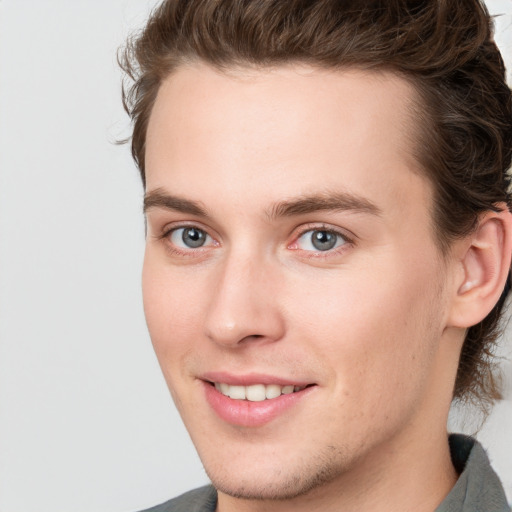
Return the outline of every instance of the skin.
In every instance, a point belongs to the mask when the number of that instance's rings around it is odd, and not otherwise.
[[[232,70],[226,75],[198,62],[179,69],[162,84],[148,125],[146,155],[147,197],[147,242],[143,273],[144,311],[154,347],[170,391],[210,478],[219,491],[218,510],[354,510],[433,511],[457,481],[448,450],[446,423],[464,328],[453,324],[451,315],[462,277],[460,260],[454,256],[441,257],[431,221],[432,189],[412,157],[414,122],[410,117],[414,92],[409,84],[391,74],[350,70],[336,72],[295,65],[263,70]],[[262,426],[235,426],[219,418],[205,399],[203,375],[214,370],[237,375],[262,374],[315,384],[298,403]],[[321,252],[310,243],[314,229],[334,234],[335,248]],[[206,235],[204,245],[193,249],[182,242],[183,227],[193,226]],[[313,195],[307,206],[283,213],[287,204]],[[344,199],[338,208],[318,208],[318,200]]]

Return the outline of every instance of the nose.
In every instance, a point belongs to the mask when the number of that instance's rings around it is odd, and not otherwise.
[[[213,295],[206,317],[206,336],[214,342],[225,347],[237,347],[252,341],[257,341],[261,343],[278,341],[284,335],[285,327],[284,317],[279,304],[279,290],[281,283],[276,269],[270,262],[266,262],[253,256],[240,256],[232,255],[224,263],[219,272],[216,283],[216,291]]]

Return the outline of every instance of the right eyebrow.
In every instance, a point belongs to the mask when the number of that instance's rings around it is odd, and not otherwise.
[[[156,208],[160,208],[202,217],[207,217],[208,215],[205,209],[197,202],[193,201],[166,193],[163,189],[158,188],[145,194],[143,206],[143,210],[145,215],[149,209]]]

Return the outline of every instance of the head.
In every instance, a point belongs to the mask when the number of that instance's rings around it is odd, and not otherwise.
[[[395,0],[391,2],[371,1],[361,8],[359,2],[302,2],[256,1],[250,3],[233,0],[219,2],[209,1],[165,2],[154,12],[143,33],[130,42],[121,58],[122,67],[133,80],[131,88],[123,90],[125,106],[133,121],[132,154],[139,168],[144,186],[146,181],[145,149],[148,123],[161,83],[186,63],[201,61],[221,70],[237,67],[268,67],[293,62],[311,64],[327,69],[351,68],[390,71],[411,83],[417,94],[415,105],[418,130],[414,146],[415,155],[422,171],[434,187],[433,222],[440,248],[444,254],[453,241],[471,233],[483,212],[512,206],[509,170],[512,158],[512,95],[506,83],[504,63],[492,37],[492,24],[484,4],[477,0],[460,2]],[[456,399],[491,402],[500,396],[492,375],[492,353],[506,296],[505,291],[494,309],[483,321],[469,329],[462,352],[454,393]]]
[[[453,289],[471,289],[471,278],[457,284],[457,270],[471,245],[473,255],[491,239],[503,237],[487,221],[511,209],[508,171],[512,157],[512,101],[500,55],[492,39],[491,21],[484,6],[478,0],[380,1],[361,2],[256,0],[176,1],[165,1],[153,14],[144,31],[128,46],[121,63],[134,83],[124,94],[125,105],[134,122],[132,152],[148,192],[147,211],[160,208],[189,216],[195,224],[180,225],[171,218],[172,231],[152,233],[159,220],[149,219],[148,237],[179,245],[190,237],[185,253],[198,244],[200,256],[169,256],[180,271],[168,274],[174,289],[158,287],[158,273],[145,273],[146,312],[153,341],[171,390],[186,423],[191,421],[183,395],[166,365],[175,347],[165,347],[166,334],[156,319],[181,314],[182,304],[200,302],[190,292],[171,301],[171,312],[158,306],[166,293],[184,292],[197,276],[206,271],[204,282],[220,291],[205,302],[205,337],[222,349],[182,359],[188,373],[222,381],[223,375],[211,373],[201,355],[224,365],[236,365],[248,372],[290,359],[289,379],[311,377],[299,383],[316,388],[315,369],[327,383],[338,379],[324,363],[337,360],[336,343],[325,345],[323,354],[298,343],[294,357],[274,354],[275,341],[286,338],[287,325],[301,323],[301,303],[296,309],[289,299],[308,283],[308,272],[294,273],[292,262],[282,274],[269,262],[265,269],[253,265],[228,242],[232,233],[244,233],[231,220],[238,215],[242,224],[255,227],[258,206],[274,208],[268,218],[297,218],[311,211],[338,211],[331,204],[341,200],[361,245],[374,236],[364,231],[358,216],[376,218],[387,206],[373,203],[363,192],[388,191],[389,222],[403,223],[403,230],[395,236],[397,252],[402,243],[429,234],[433,243],[417,252],[409,245],[411,265],[406,272],[399,272],[407,262],[381,254],[382,272],[397,272],[397,279],[382,293],[379,275],[358,286],[373,252],[386,243],[377,239],[345,282],[329,287],[331,268],[309,292],[317,304],[323,289],[332,294],[321,306],[336,327],[323,338],[334,340],[340,332],[337,317],[367,326],[354,333],[354,339],[375,337],[383,325],[383,352],[396,340],[396,350],[416,349],[409,355],[432,368],[415,379],[415,363],[408,367],[405,359],[390,371],[403,375],[411,371],[410,407],[400,419],[401,423],[420,421],[420,401],[433,399],[415,391],[431,386],[435,379],[445,382],[449,398],[490,401],[499,396],[491,372],[493,348],[505,299],[503,270],[494,284],[492,304],[473,322],[453,320],[449,330],[446,325],[450,303]],[[370,173],[377,161],[358,162],[366,172],[345,171],[339,154],[317,171],[329,188],[323,188],[296,163],[296,177],[282,168],[301,150],[300,136],[318,160],[335,145],[353,165],[374,139],[388,167]],[[362,346],[361,351],[344,351],[341,339],[342,365],[383,375],[388,356],[373,360],[377,345]],[[272,312],[235,295],[244,275],[258,296],[258,285],[282,300]],[[327,218],[324,226],[312,225],[308,233],[321,237],[316,243],[349,248],[352,230],[339,234]],[[289,131],[264,109],[271,106],[292,118],[297,111],[293,145],[278,136]],[[353,394],[348,400],[362,400],[378,383],[364,378],[357,392],[336,383],[338,396]],[[226,311],[229,300],[241,319],[248,312],[262,324],[239,329]],[[258,169],[246,167],[250,159],[273,171],[264,178],[272,184],[268,192],[257,179]],[[327,115],[341,101],[348,104],[338,112],[340,134],[351,143],[345,147],[336,137],[337,123]],[[286,247],[296,254],[304,250],[303,233],[294,233]],[[196,339],[193,329],[175,318],[172,332]],[[442,375],[436,361],[445,356],[452,361],[453,377]],[[340,285],[361,290],[342,300],[335,295]],[[183,152],[194,153],[194,144],[200,144],[202,161],[184,160]],[[303,310],[302,330],[313,337],[314,325]],[[387,147],[378,129],[387,130],[394,153],[386,160]],[[390,307],[368,319],[358,304],[376,312],[381,303]],[[259,144],[259,154],[233,150],[253,143]],[[478,275],[472,271],[479,256],[468,260],[462,274]],[[322,458],[329,459],[329,450],[343,452],[343,448],[327,442]],[[199,197],[183,197],[188,185],[203,191]],[[411,315],[397,331],[394,326],[412,304]],[[393,209],[393,194],[412,209]],[[309,102],[325,119],[321,122],[303,105]],[[406,382],[391,375],[395,394]],[[242,198],[241,177],[254,194]],[[450,348],[439,350],[441,337],[453,339]],[[209,272],[216,260],[223,260],[224,269]],[[501,267],[511,264],[506,244]],[[245,124],[235,115],[238,108],[251,123]],[[146,266],[157,266],[150,248]],[[233,143],[221,156],[218,149],[226,141]],[[169,162],[171,180],[166,184],[165,162]],[[277,132],[272,140],[265,138],[275,124]],[[390,297],[402,293],[402,298],[390,306]],[[358,364],[363,358],[372,361],[365,369]],[[316,259],[311,267],[332,265]],[[240,443],[248,436],[241,424]],[[311,133],[297,132],[296,127],[311,128]],[[226,245],[231,256],[219,257]],[[256,133],[255,126],[265,126],[265,133]],[[209,428],[207,414],[199,419]],[[286,292],[272,287],[282,282]],[[230,218],[230,228],[221,222]],[[258,261],[268,261],[262,252]],[[200,310],[193,312],[203,322]],[[225,108],[225,122],[219,114]]]

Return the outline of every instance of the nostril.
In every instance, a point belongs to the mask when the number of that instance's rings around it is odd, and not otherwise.
[[[240,340],[241,342],[254,340],[261,339],[265,338],[265,336],[260,334],[253,334],[255,335],[250,335],[246,336],[241,340]]]

